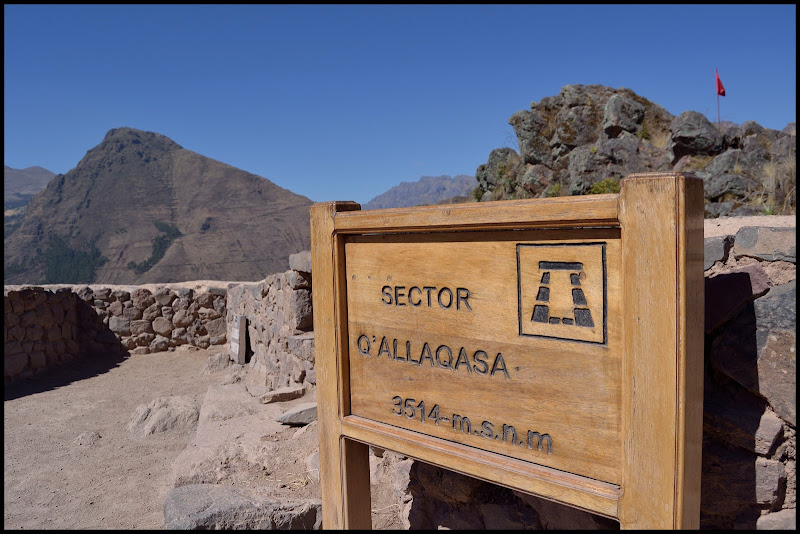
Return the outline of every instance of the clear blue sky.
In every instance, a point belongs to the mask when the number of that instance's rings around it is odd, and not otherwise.
[[[718,112],[713,73],[717,67],[728,96],[720,98],[721,119],[740,123],[750,119],[779,131],[796,118],[796,5],[673,5],[651,6],[583,5],[438,6],[112,5],[100,6],[4,5],[4,163],[16,169],[37,165],[65,174],[113,128],[125,126],[165,134],[185,148],[261,176],[313,200],[353,200],[363,203],[403,181],[417,181],[421,176],[472,174],[495,147],[510,146],[508,116],[570,84],[600,84],[631,89],[675,114],[695,109],[715,121]]]

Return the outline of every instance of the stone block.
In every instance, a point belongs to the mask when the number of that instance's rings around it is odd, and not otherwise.
[[[152,353],[165,351],[169,348],[170,344],[169,339],[160,335],[156,335],[149,345],[150,352]]]
[[[53,302],[51,306],[51,310],[54,324],[59,325],[64,321],[64,308],[60,302]]]
[[[311,288],[311,284],[310,273],[304,273],[297,271],[287,271],[287,282],[289,286],[293,289],[306,289]]]
[[[135,342],[137,346],[141,347],[149,345],[155,338],[155,334],[149,333],[142,333],[134,337]]]
[[[317,420],[317,402],[309,402],[296,405],[275,419],[280,423],[292,426],[303,426]]]
[[[177,296],[167,288],[160,288],[156,290],[154,296],[155,300],[162,306],[169,306]]]
[[[130,331],[129,335],[136,336],[143,333],[153,333],[152,323],[150,321],[142,320],[135,320],[130,322]]]
[[[183,300],[189,301],[193,300],[194,295],[194,291],[189,288],[180,287],[182,288],[175,288],[175,292],[178,298],[185,299]]]
[[[213,307],[213,295],[209,292],[204,292],[199,294],[195,297],[194,302],[198,304],[200,307],[209,308]]]
[[[172,530],[226,530],[233,529],[256,530],[317,530],[321,528],[321,503],[318,499],[278,500],[262,495],[252,489],[233,486],[225,486],[210,484],[188,484],[170,490],[167,494],[164,503],[164,528]]]
[[[7,350],[4,356],[4,377],[14,377],[23,371],[29,364],[29,356],[25,353],[9,353]]]
[[[186,327],[190,326],[194,322],[194,318],[188,310],[180,309],[173,315],[172,322],[175,327]]]
[[[266,392],[259,397],[260,402],[264,404],[279,402],[284,402],[302,397],[306,392],[305,387],[297,385],[299,386],[289,386]]]
[[[211,344],[210,340],[210,336],[206,335],[201,335],[203,336],[196,336],[194,344],[198,347],[199,347],[203,349],[207,349]]]
[[[729,272],[705,279],[705,332],[710,332],[732,317],[736,313],[748,302],[765,294],[769,289],[769,278],[760,265],[752,264]]]
[[[115,316],[122,316],[124,308],[123,303],[119,301],[113,301],[107,308],[110,313]]]
[[[198,316],[201,320],[205,321],[209,321],[220,317],[220,315],[215,309],[211,308],[201,307],[198,311]]]
[[[40,325],[34,325],[27,328],[25,334],[25,341],[37,341],[41,340],[44,334],[44,331]]]
[[[246,362],[247,319],[242,315],[235,315],[231,326],[230,339],[231,358],[233,362],[242,365]]]
[[[735,257],[747,256],[760,258],[769,261],[781,260],[796,263],[796,228],[782,228],[760,227],[741,227],[736,233],[733,251]]]
[[[47,330],[46,335],[46,339],[51,342],[55,342],[62,338],[62,331],[60,326],[55,325]]]
[[[313,321],[312,304],[310,291],[301,289],[293,291],[291,295],[290,305],[291,315],[294,320],[294,328],[301,330],[311,330],[313,327]]]
[[[774,505],[779,496],[780,490],[781,479],[785,478],[783,464],[779,461],[758,457],[756,460],[755,475],[755,493],[756,503],[763,504]]]
[[[224,317],[219,317],[209,321],[205,325],[206,331],[210,337],[216,337],[225,336],[227,329],[227,325]]]
[[[773,329],[767,336],[767,340],[758,357],[757,368],[759,393],[765,397],[778,415],[793,426],[796,426],[796,333],[792,330],[785,330]]]
[[[94,300],[106,301],[110,300],[111,292],[111,288],[99,288],[93,290],[93,296]]]
[[[138,288],[131,293],[131,299],[135,308],[139,310],[143,311],[150,306],[156,302],[150,291],[146,289],[142,288]]]
[[[220,296],[215,296],[213,302],[213,309],[223,317],[226,313],[226,297]]]
[[[130,306],[123,306],[122,317],[131,321],[138,320],[142,318],[142,310],[139,309],[132,305]],[[130,302],[129,300],[125,303]]]
[[[310,361],[314,358],[314,331],[298,335],[293,335],[288,338],[288,351],[303,360]]]
[[[227,292],[228,292],[226,287],[210,287],[208,291],[212,296],[217,297],[222,297],[226,298],[227,296]]]
[[[289,255],[289,266],[290,270],[306,273],[312,273],[311,256],[310,249],[293,254]]]
[[[113,290],[112,295],[117,301],[124,302],[130,300],[131,295],[129,291],[123,290]]]
[[[766,514],[758,518],[756,526],[757,530],[783,530],[792,531],[796,530],[796,509],[784,509],[779,511]]]
[[[19,325],[19,315],[13,312],[9,312],[4,315],[4,327],[8,328]]]
[[[152,321],[161,315],[161,305],[155,302],[149,306],[142,311],[142,319]]]
[[[30,354],[30,364],[33,369],[41,369],[47,365],[47,359],[45,353],[41,351],[35,351]]]
[[[94,293],[92,289],[87,286],[82,288],[78,289],[75,293],[79,298],[85,302],[90,302],[94,300]]]
[[[111,331],[122,336],[128,336],[132,334],[131,325],[131,321],[123,317],[112,316],[109,321],[109,327]]]
[[[763,455],[769,454],[779,437],[783,434],[783,421],[771,411],[766,410],[759,421],[759,425],[756,430],[755,435],[754,452]]]
[[[29,310],[24,312],[20,317],[20,325],[26,328],[34,325],[38,323],[37,315],[33,310]]]
[[[19,325],[17,325],[8,329],[8,339],[10,340],[23,341],[26,333],[26,329]]]
[[[162,336],[169,337],[173,329],[173,326],[171,321],[163,317],[158,317],[153,320],[152,324],[152,328],[154,332]]]

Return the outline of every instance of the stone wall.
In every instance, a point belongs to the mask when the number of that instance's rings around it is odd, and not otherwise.
[[[132,354],[166,351],[185,344],[202,348],[226,344],[226,283],[216,283],[189,288],[188,284],[133,286],[4,286],[4,382],[8,383],[34,375],[53,365],[70,361],[76,356],[113,354],[127,351]]]
[[[311,268],[310,251],[290,255],[290,271],[273,275],[258,283],[238,284],[229,288],[227,319],[229,331],[234,326],[234,317],[240,315],[245,317],[247,325],[247,353],[246,362],[254,370],[262,374],[264,383],[273,389],[296,384],[314,385],[316,381],[314,362],[314,344],[311,293]]]
[[[290,271],[273,275],[258,283],[206,282],[125,286],[4,286],[4,373],[5,383],[32,376],[55,364],[68,362],[76,356],[124,353],[137,354],[172,350],[181,345],[189,345],[204,349],[227,344],[235,315],[243,315],[247,323],[247,364],[261,374],[259,381],[273,388],[296,384],[315,385],[311,299],[310,252],[290,256]]]

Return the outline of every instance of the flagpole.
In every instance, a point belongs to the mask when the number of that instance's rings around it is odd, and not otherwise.
[[[718,117],[718,130],[721,131],[720,119],[719,94],[719,88],[717,85],[716,90],[717,97]],[[718,72],[716,68],[715,70],[715,74],[718,80]]]

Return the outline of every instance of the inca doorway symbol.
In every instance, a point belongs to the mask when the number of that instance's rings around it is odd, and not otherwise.
[[[607,307],[606,259],[605,243],[571,243],[567,244],[517,244],[517,255],[519,336],[542,337],[602,344],[606,343]]]

